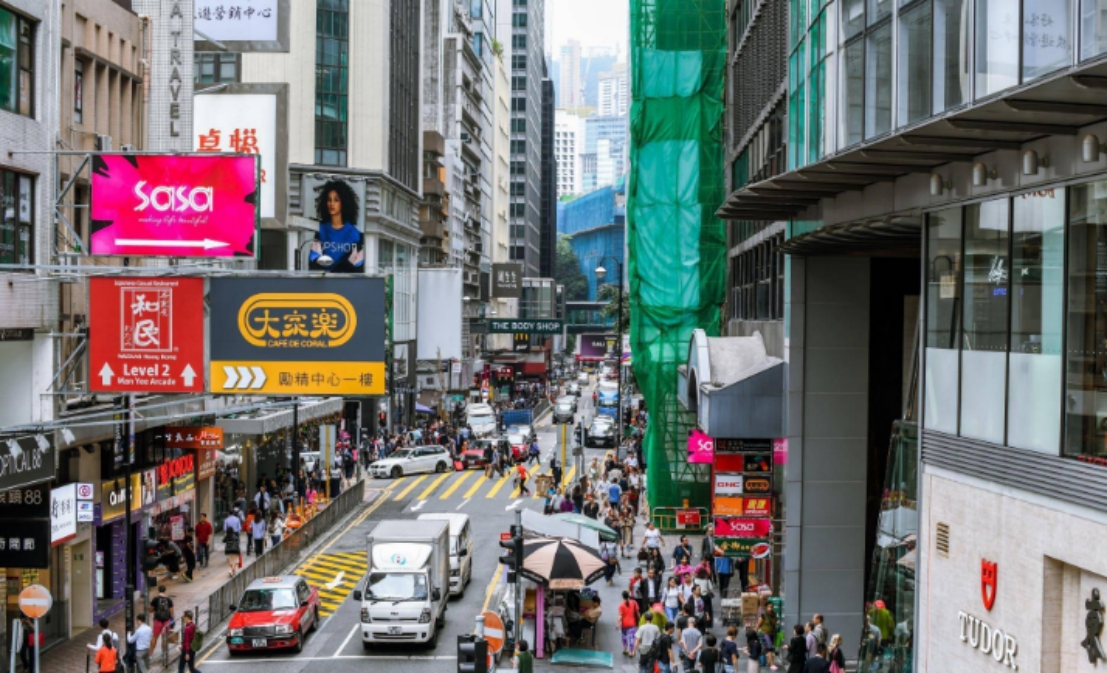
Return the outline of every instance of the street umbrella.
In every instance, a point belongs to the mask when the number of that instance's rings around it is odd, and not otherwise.
[[[618,541],[619,537],[617,532],[602,522],[584,515],[571,512],[565,512],[552,515],[553,518],[563,520],[597,532],[601,540],[606,541],[614,542]]]
[[[533,538],[523,542],[523,567],[520,573],[525,577],[553,589],[581,589],[603,575],[606,563],[599,555],[597,551],[574,540],[559,538]]]

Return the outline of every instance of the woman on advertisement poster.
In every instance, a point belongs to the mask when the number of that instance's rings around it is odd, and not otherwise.
[[[345,181],[331,180],[324,184],[316,200],[316,209],[319,228],[311,247],[309,258],[309,269],[337,273],[362,273],[364,268],[364,240],[362,232],[357,229],[359,205],[355,194]]]

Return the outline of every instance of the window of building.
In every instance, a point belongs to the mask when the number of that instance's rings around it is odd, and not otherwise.
[[[74,64],[74,107],[73,114],[74,122],[78,124],[83,123],[83,99],[84,61],[77,59]]]
[[[865,0],[842,0],[841,4],[842,8],[841,21],[843,37],[847,39],[851,38],[858,34],[864,29],[865,21]]]
[[[968,206],[965,211],[963,296],[964,300],[961,364],[962,371],[973,372],[972,376],[962,376],[960,430],[963,436],[999,443],[1004,441],[1007,353],[1009,341],[1008,324],[1010,263],[1009,258],[1009,201],[1002,199]]]
[[[510,175],[525,175],[525,162],[513,161],[510,164]]]
[[[510,255],[510,259],[524,261],[526,257],[525,254],[525,245],[516,245],[509,248]]]
[[[525,141],[521,140],[510,140],[510,154],[525,154]]]
[[[843,85],[844,95],[840,97],[841,103],[841,130],[840,146],[844,147],[858,143],[862,140],[864,113],[864,40],[858,40],[846,46],[844,50],[845,64],[843,70]]]
[[[958,337],[960,330],[961,287],[960,283],[962,244],[962,209],[958,207],[934,213],[929,216],[927,233],[925,371],[925,400],[924,427],[952,434],[958,432]]]
[[[525,217],[525,203],[510,203],[510,217],[515,218],[520,218]]]
[[[933,61],[934,80],[933,85],[933,111],[937,113],[962,104],[969,98],[970,66],[968,51],[965,46],[968,42],[968,14],[969,0],[934,0]]]
[[[511,108],[512,112],[526,112],[526,97],[516,97],[512,99],[511,104]]]
[[[512,70],[525,70],[527,67],[526,54],[512,54]]]
[[[0,7],[0,109],[26,116],[33,115],[34,75],[34,36],[35,24],[19,15]]]
[[[526,118],[512,118],[511,121],[511,133],[526,133]]]
[[[1080,0],[1080,38],[1081,42],[1080,53],[1081,61],[1107,52],[1107,0]]]
[[[33,181],[32,177],[0,169],[0,205],[3,209],[0,213],[0,264],[14,264],[29,265],[33,263],[34,224]]]
[[[512,91],[525,91],[526,87],[526,76],[512,76]]]
[[[783,241],[783,234],[773,237],[733,258],[731,264],[731,306],[732,318],[742,320],[783,320],[784,268],[783,255],[779,249]]]
[[[1073,42],[1071,22],[1071,0],[1023,0],[1022,78],[1024,82],[1034,79],[1071,64],[1073,49]]]
[[[1042,403],[1042,400],[1061,400],[1062,346],[1064,299],[1064,268],[1065,189],[1059,188],[1019,195],[1013,199],[1013,217],[1010,295],[1011,324],[1007,427],[1007,443],[1015,447],[1056,454],[1060,439],[1060,403]]]
[[[317,15],[315,119],[315,163],[323,165],[346,166],[347,152],[348,53],[348,0],[324,0],[318,4]]]
[[[518,13],[514,13],[512,17],[512,23],[513,27],[527,27],[527,14],[522,12]]]
[[[931,96],[931,47],[932,43],[931,28],[931,7],[928,0],[901,13],[899,23],[898,68],[897,86],[898,90],[898,104],[897,125],[902,126],[923,119],[932,113]]]
[[[512,36],[512,45],[513,49],[521,49],[525,50],[527,46],[527,36],[524,34],[517,34]]]
[[[893,0],[868,0],[867,17],[867,23],[871,26],[876,24],[890,16],[893,4]]]
[[[1001,91],[1017,84],[1019,79],[1019,48],[1021,36],[1019,22],[1019,4],[1008,0],[976,0],[975,95],[979,98]]]
[[[865,96],[865,138],[869,139],[887,132],[891,129],[892,115],[892,23],[886,23],[879,28],[869,33],[866,39],[866,56],[865,73],[866,77]]]
[[[473,34],[472,39],[472,44],[475,54],[480,58],[483,54],[483,37],[484,37],[482,33],[477,32]]]
[[[194,52],[194,81],[198,84],[234,83],[239,81],[239,54],[219,52],[212,53],[205,52]]]
[[[521,197],[525,195],[525,184],[522,182],[512,182],[510,185],[510,195],[514,197]]]

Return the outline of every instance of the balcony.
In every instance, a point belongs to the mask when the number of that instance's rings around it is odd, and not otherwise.
[[[440,133],[433,131],[423,131],[423,149],[424,153],[429,153],[441,157],[445,156],[445,139]]]
[[[424,177],[422,190],[425,195],[434,195],[440,197],[444,197],[447,192],[444,184],[436,177]]]

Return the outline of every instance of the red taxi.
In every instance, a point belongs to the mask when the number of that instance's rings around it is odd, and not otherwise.
[[[230,609],[234,612],[227,629],[226,641],[231,655],[249,651],[267,650],[291,648],[298,653],[302,651],[306,634],[317,629],[319,618],[319,597],[318,590],[309,586],[303,578],[293,575],[257,579],[248,586],[237,605],[231,605]]]

